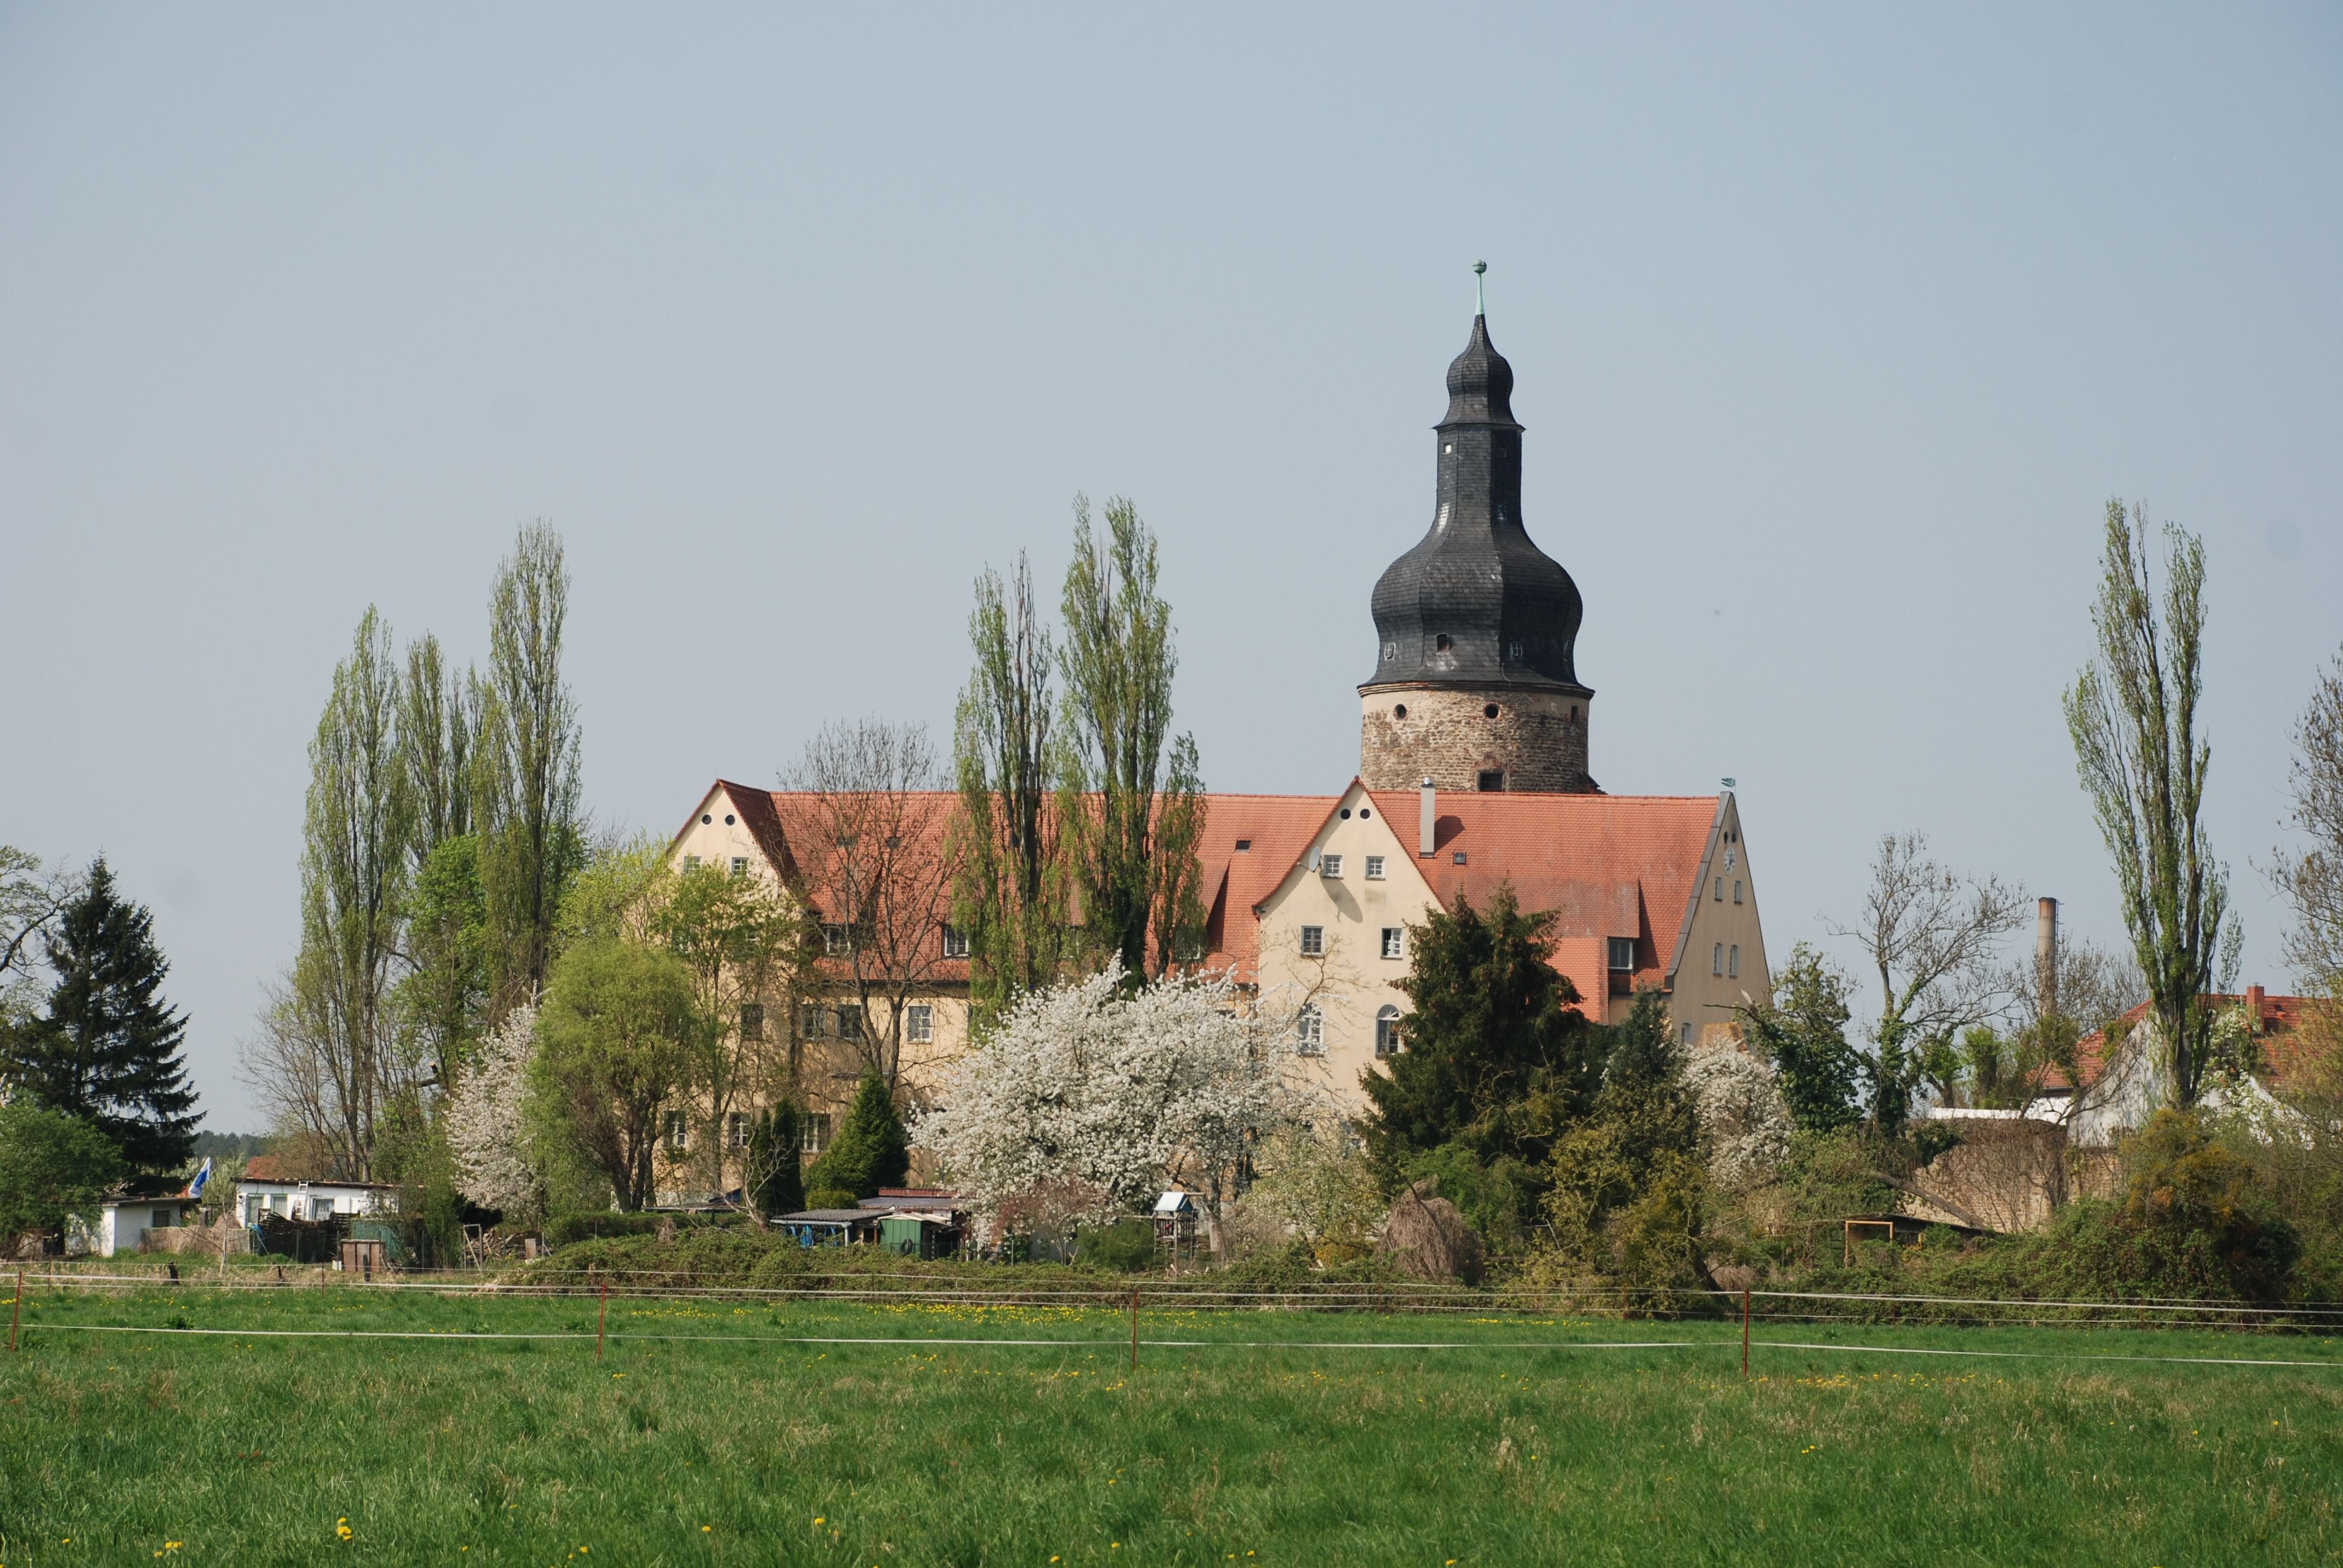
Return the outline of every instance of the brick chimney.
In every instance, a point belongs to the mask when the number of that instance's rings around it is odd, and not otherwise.
[[[1424,778],[1420,788],[1420,820],[1419,858],[1432,859],[1436,850],[1436,791],[1434,781],[1430,778]]]
[[[2258,983],[2248,986],[2246,994],[2246,1006],[2252,1032],[2258,1037],[2265,1031],[2265,988]]]

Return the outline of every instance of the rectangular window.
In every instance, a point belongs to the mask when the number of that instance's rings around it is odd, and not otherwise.
[[[1313,1056],[1323,1054],[1322,1015],[1314,1005],[1305,1005],[1297,1019],[1295,1049],[1299,1054]]]
[[[1681,1042],[1684,1047],[1690,1048],[1694,1041],[1694,1027],[1692,1023],[1686,1022],[1681,1025]]]
[[[762,1004],[751,1002],[740,1005],[739,1015],[739,1034],[742,1041],[761,1041],[764,1038],[764,1010]]]
[[[1727,962],[1729,978],[1737,978],[1739,973],[1738,946],[1735,944],[1729,948]]]
[[[850,927],[844,923],[824,922],[821,926],[826,955],[830,956],[847,956],[851,950]]]
[[[160,1208],[151,1211],[150,1229],[164,1229],[173,1227],[176,1221],[176,1211],[170,1209]]]
[[[1504,788],[1504,777],[1502,770],[1484,770],[1478,773],[1478,791],[1483,792],[1502,792]]]
[[[688,871],[696,870],[699,866],[702,860],[699,855],[685,855],[684,859],[684,869]]]
[[[731,877],[738,879],[745,877],[748,871],[749,860],[746,856],[731,857],[729,863],[729,869]]]
[[[746,1149],[749,1141],[750,1118],[744,1112],[733,1112],[729,1114],[727,1141],[729,1147],[736,1151]]]
[[[1467,852],[1463,850],[1455,850],[1453,855],[1453,863],[1459,866],[1467,865]]]
[[[941,926],[941,944],[942,956],[947,959],[967,959],[970,955],[970,941],[966,932],[953,925],[947,923]]]
[[[1383,879],[1385,873],[1385,857],[1378,855],[1369,855],[1364,859],[1364,875],[1367,879]]]
[[[1325,854],[1321,857],[1321,873],[1322,877],[1338,879],[1342,878],[1343,857],[1339,854]]]
[[[679,1110],[665,1113],[665,1141],[671,1151],[683,1151],[688,1146],[688,1123],[686,1114]]]
[[[864,1038],[864,1016],[860,1006],[840,1007],[836,1013],[839,1039],[859,1041]]]
[[[330,1220],[334,1217],[335,1207],[333,1200],[329,1198],[314,1198],[311,1202],[311,1217],[314,1222]]]
[[[1714,947],[1712,970],[1713,975],[1722,977],[1725,972],[1725,945],[1719,942]]]
[[[1234,851],[1240,853],[1249,852],[1252,847],[1252,842],[1250,839],[1240,839],[1235,841]]]
[[[1737,905],[1742,904],[1744,900],[1742,881],[1736,879],[1734,884],[1734,890],[1733,902]]]
[[[1324,950],[1324,935],[1322,927],[1314,925],[1304,925],[1300,930],[1300,952],[1305,956],[1322,956]]]
[[[1381,931],[1381,955],[1387,960],[1396,960],[1404,957],[1403,943],[1404,936],[1403,928],[1383,928]]]
[[[831,1116],[825,1112],[810,1112],[804,1117],[802,1122],[802,1147],[805,1153],[820,1156],[830,1146],[831,1132]]]
[[[933,1007],[929,1004],[910,1004],[905,1010],[905,1033],[908,1040],[916,1042],[930,1042],[933,1037]]]
[[[1608,940],[1608,966],[1613,972],[1632,972],[1635,967],[1636,939],[1614,937]]]
[[[1724,880],[1721,877],[1715,879],[1714,901],[1722,902],[1724,899]]]

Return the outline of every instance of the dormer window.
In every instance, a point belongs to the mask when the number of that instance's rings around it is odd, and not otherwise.
[[[1435,638],[1435,651],[1444,652],[1450,650],[1453,645],[1451,638],[1446,634],[1436,634]]]
[[[1635,967],[1636,939],[1614,937],[1608,940],[1608,950],[1609,969],[1614,972],[1632,972]]]

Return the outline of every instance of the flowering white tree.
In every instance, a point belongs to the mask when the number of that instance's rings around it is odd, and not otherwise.
[[[483,1207],[510,1211],[528,1209],[539,1193],[538,1175],[527,1159],[527,1136],[524,1120],[529,1063],[537,1044],[537,1009],[531,1002],[513,1008],[502,1023],[481,1041],[472,1066],[463,1073],[446,1101],[442,1115],[462,1195]]]
[[[940,1085],[936,1106],[913,1123],[914,1140],[937,1153],[949,1177],[986,1210],[1045,1183],[1085,1186],[1098,1191],[1101,1214],[1131,1211],[1169,1185],[1197,1192],[1216,1217],[1249,1146],[1307,1112],[1312,1091],[1283,1072],[1292,1020],[1265,1013],[1227,977],[1172,977],[1126,994],[1119,964],[1085,980],[1029,994],[1007,1013],[983,1046],[953,1065]]]
[[[1792,1121],[1773,1065],[1735,1046],[1712,1046],[1694,1051],[1683,1065],[1683,1081],[1694,1097],[1710,1179],[1724,1190],[1739,1190],[1767,1179],[1788,1155]]]

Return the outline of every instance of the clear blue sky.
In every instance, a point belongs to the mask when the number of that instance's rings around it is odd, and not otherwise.
[[[2065,900],[2073,930],[2118,935],[2104,857],[2076,784],[2056,699],[2085,657],[2102,503],[2117,492],[2204,534],[2211,560],[2212,819],[2246,917],[2249,976],[2279,985],[2282,915],[2251,861],[2278,842],[2289,723],[2343,635],[2343,13],[2331,6],[1110,8],[66,5],[0,7],[0,839],[76,861],[103,850],[156,915],[211,1126],[251,1124],[235,1060],[265,981],[292,955],[306,747],[335,661],[365,606],[482,658],[488,579],[518,522],[544,516],[564,531],[577,580],[569,668],[584,712],[588,793],[601,821],[669,829],[714,775],[768,782],[825,719],[870,712],[944,727],[963,673],[970,578],[1027,547],[1054,585],[1073,493],[1131,493],[1160,533],[1184,655],[1177,696],[1216,789],[1332,792],[1356,766],[1356,685],[1373,667],[1370,585],[1428,526],[1442,372],[1469,328],[1472,261],[1487,258],[1492,334],[1516,367],[1531,532],[1582,586],[1595,775],[1614,792],[1703,792],[1736,775],[1774,951],[1853,910],[1877,834],[1922,828],[1949,860]]]

